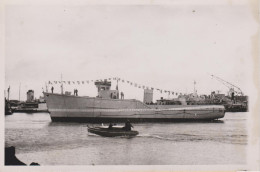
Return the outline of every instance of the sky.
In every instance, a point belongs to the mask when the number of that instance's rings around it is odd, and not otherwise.
[[[47,81],[59,81],[62,73],[63,81],[82,81],[119,77],[143,85],[183,93],[192,93],[194,86],[196,80],[196,88],[199,94],[208,94],[212,91],[218,90],[223,93],[227,93],[228,88],[209,75],[213,74],[241,88],[243,92],[247,95],[251,79],[252,57],[251,36],[256,33],[256,24],[248,5],[238,4],[229,5],[225,4],[205,5],[199,4],[187,5],[174,5],[82,5],[78,6],[46,5],[11,5],[5,7],[5,89],[11,87],[10,99],[19,99],[19,87],[21,83],[21,100],[25,100],[27,90],[33,89],[37,98],[41,95],[42,89]],[[119,90],[125,92],[125,98],[143,99],[143,90],[119,82]],[[65,91],[73,91],[76,87],[79,91],[79,95],[96,96],[97,91],[94,85],[64,85]],[[163,97],[168,98],[167,94],[161,94],[155,91],[154,100]],[[60,85],[54,85],[54,92],[60,92]],[[115,89],[115,82],[112,82],[112,89]]]

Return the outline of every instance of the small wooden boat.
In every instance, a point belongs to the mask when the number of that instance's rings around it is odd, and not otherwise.
[[[124,130],[121,126],[114,126],[111,128],[107,127],[109,126],[93,127],[89,127],[88,125],[88,132],[102,136],[106,137],[110,137],[125,136],[132,137],[137,135],[140,133],[137,131],[133,131],[135,130],[128,131]]]

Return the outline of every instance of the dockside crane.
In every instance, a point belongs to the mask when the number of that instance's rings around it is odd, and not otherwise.
[[[238,95],[244,96],[242,95],[244,95],[241,89],[237,86],[233,84],[218,77],[214,75],[210,75],[213,77],[211,78],[214,78],[220,82],[227,87],[228,87],[230,92],[234,92]],[[236,88],[237,91],[235,91]]]

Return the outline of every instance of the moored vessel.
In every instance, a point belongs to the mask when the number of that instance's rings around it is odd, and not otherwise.
[[[107,126],[103,126],[99,127],[88,127],[88,132],[98,135],[106,137],[111,137],[126,136],[131,137],[135,136],[139,134],[139,132],[134,130],[127,131],[125,130],[121,127],[114,126],[110,128]]]
[[[98,96],[94,97],[71,95],[51,93],[44,92],[44,96],[46,101],[48,110],[50,114],[52,121],[62,121],[69,122],[73,121],[80,122],[99,123],[116,122],[124,122],[128,119],[132,122],[167,122],[190,121],[208,121],[216,119],[223,118],[225,114],[224,106],[220,105],[194,106],[176,106],[173,108],[155,108],[151,107],[140,101],[135,99],[119,99],[119,90],[110,90],[111,82],[106,80],[104,81],[94,82],[98,89]]]
[[[9,101],[7,101],[6,97],[5,99],[5,115],[11,115],[13,112],[10,105]]]

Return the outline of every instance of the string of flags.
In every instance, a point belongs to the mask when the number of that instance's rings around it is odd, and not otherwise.
[[[57,84],[61,84],[75,85],[75,84],[79,85],[84,84],[88,84],[99,81],[101,82],[106,80],[107,81],[112,81],[112,80],[120,82],[129,84],[131,86],[142,89],[149,89],[155,91],[157,91],[161,93],[166,93],[174,95],[182,95],[182,93],[178,93],[173,91],[165,90],[148,86],[142,85],[135,82],[131,82],[131,81],[116,77],[112,78],[104,79],[95,80],[91,80],[77,81],[48,81],[48,84],[52,85]]]

